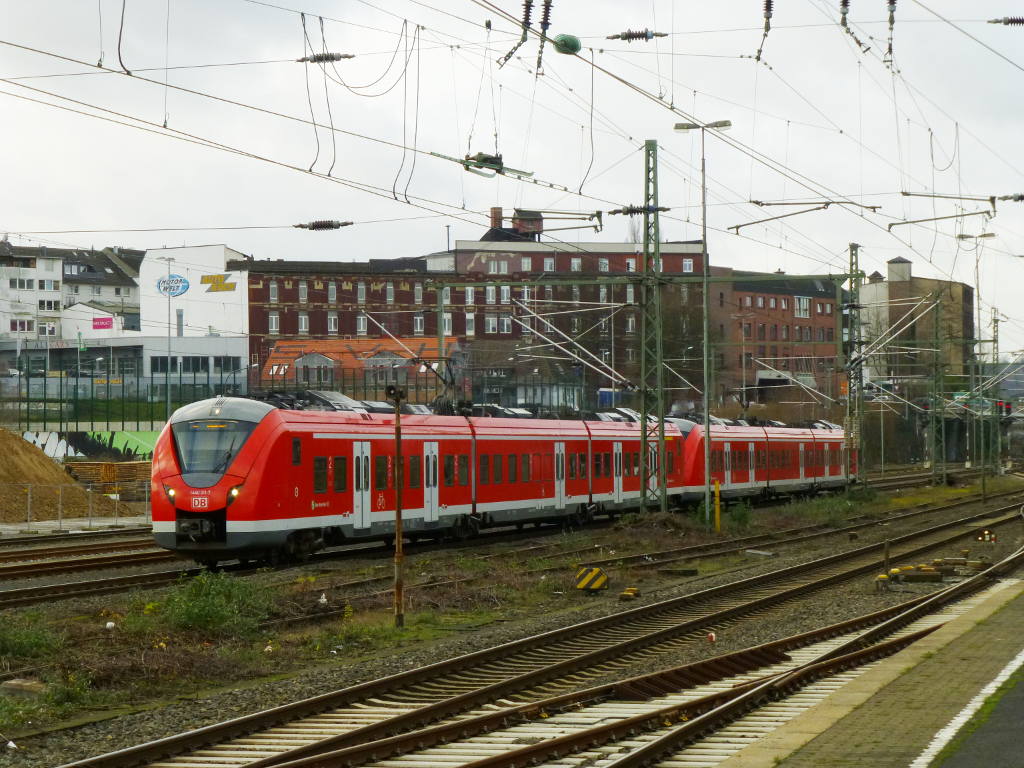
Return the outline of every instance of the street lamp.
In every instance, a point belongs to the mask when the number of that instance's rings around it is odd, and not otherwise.
[[[739,313],[730,315],[730,319],[740,320],[741,354],[741,375],[742,379],[741,402],[743,418],[745,419],[747,414],[747,387],[746,372],[747,362],[746,343],[747,337],[743,325],[742,320],[755,317],[755,313],[751,312],[749,313]]]
[[[704,123],[677,123],[674,130],[681,131],[701,130],[701,172],[702,246],[703,331],[703,406],[704,458],[705,523],[710,526],[712,505],[711,494],[710,465],[711,449],[710,440],[710,326],[709,279],[710,275],[707,242],[707,215],[705,135],[707,129],[725,130],[733,124],[728,119]]]

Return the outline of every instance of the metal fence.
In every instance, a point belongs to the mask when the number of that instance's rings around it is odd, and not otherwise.
[[[144,518],[147,523],[151,520],[149,497],[150,485],[148,481],[78,484],[0,483],[0,523],[18,526],[19,530],[32,530],[35,525],[44,522],[55,523],[57,529],[63,529],[70,521],[85,522],[90,527],[96,524],[117,525],[126,518]]]

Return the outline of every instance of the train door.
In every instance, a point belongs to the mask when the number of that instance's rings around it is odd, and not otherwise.
[[[371,501],[370,474],[370,461],[371,451],[369,442],[358,441],[353,443],[353,487],[354,491],[353,506],[353,524],[355,528],[370,528]]]
[[[725,442],[723,446],[724,472],[724,481],[722,485],[726,487],[730,486],[732,482],[732,466],[731,445],[729,442]]]
[[[554,458],[555,500],[556,509],[564,509],[566,493],[565,490],[565,446],[564,442],[557,442],[553,445],[555,449]]]
[[[799,477],[801,480],[805,479],[805,444],[800,442],[799,447],[799,470],[800,472]]]
[[[621,442],[613,442],[613,501],[620,504],[623,500],[623,454]]]
[[[423,468],[424,514],[424,522],[429,523],[438,521],[439,503],[438,478],[438,442],[423,442]]]

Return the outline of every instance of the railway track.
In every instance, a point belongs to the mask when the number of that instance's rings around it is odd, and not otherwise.
[[[104,530],[67,532],[56,534],[42,534],[22,535],[0,538],[0,548],[32,546],[42,544],[88,540],[125,536],[135,536],[143,534],[151,534],[151,526],[131,527]]]
[[[80,768],[124,768],[146,764],[152,768],[200,768],[229,765],[261,768],[401,734],[448,719],[485,714],[497,705],[521,704],[571,692],[595,677],[621,674],[623,669],[686,645],[704,633],[829,586],[877,570],[882,561],[882,544],[864,547],[531,637],[161,740],[70,764]],[[1018,520],[1016,504],[947,522],[890,540],[893,559],[910,559],[962,540],[981,519],[988,528]]]

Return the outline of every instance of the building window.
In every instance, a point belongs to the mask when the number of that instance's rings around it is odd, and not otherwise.
[[[327,330],[329,334],[338,334],[339,330],[338,316],[337,312],[329,312],[327,315]]]
[[[357,303],[362,304],[366,304],[366,286],[365,282],[357,282]]]
[[[13,332],[30,332],[34,330],[34,320],[16,319],[10,319],[10,330]]]
[[[810,318],[810,297],[797,297],[794,297],[795,302],[794,307],[794,316],[802,318]]]
[[[608,258],[601,257],[603,258],[599,258],[599,272],[609,272],[609,262]]]
[[[164,374],[168,373],[168,358],[165,356],[150,356],[150,368],[152,374]],[[177,366],[178,360],[175,355],[170,358],[171,363],[170,368],[171,373],[177,372]]]
[[[553,287],[547,284],[544,288],[544,300],[547,302],[551,302],[553,299]]]
[[[521,299],[522,303],[526,304],[530,302],[531,298],[530,286],[522,286],[521,293]]]
[[[750,296],[744,296],[743,299],[743,303],[745,307],[751,307],[752,305],[752,297]]]
[[[609,320],[606,318],[601,319],[599,325],[601,335],[607,335],[609,331]]]
[[[833,306],[831,303],[827,303],[824,305],[825,309],[825,313],[829,315],[831,315]]]
[[[554,272],[555,268],[555,261],[554,257],[544,257],[543,268],[545,272]]]
[[[580,272],[582,268],[582,259],[579,257],[572,257],[570,261],[570,268],[572,272]]]
[[[385,301],[389,306],[393,305],[395,300],[394,285],[391,281],[387,282],[385,287],[386,291],[386,297]]]
[[[812,341],[812,326],[803,326],[803,337],[804,341]]]
[[[830,326],[826,331],[826,340],[830,342],[834,341],[834,329]]]
[[[501,304],[509,304],[511,301],[511,290],[510,286],[506,285],[501,285],[500,290]]]
[[[636,329],[636,316],[631,314],[626,316],[626,333],[635,333]]]
[[[599,287],[599,303],[607,303],[608,296],[607,287],[603,285]]]
[[[33,290],[35,281],[33,279],[17,278],[10,278],[10,288],[17,290]]]
[[[510,314],[504,313],[500,316],[500,334],[511,334],[512,330],[512,319]]]
[[[719,295],[719,307],[724,307],[724,292],[720,292]]]
[[[778,326],[775,324],[773,324],[770,329],[770,340],[777,340],[778,336]]]
[[[451,302],[451,290],[452,290],[450,286],[447,286],[442,289],[441,296],[442,305],[449,305]]]
[[[367,317],[363,312],[356,315],[356,334],[362,336],[367,335]]]
[[[277,303],[279,300],[278,285],[276,281],[270,281],[268,286],[269,294],[268,299],[270,303]]]
[[[268,334],[279,334],[279,314],[277,311],[268,313]]]
[[[625,285],[626,304],[634,304],[635,289],[634,285],[630,284]]]
[[[493,334],[497,333],[498,327],[498,320],[496,315],[492,314],[487,314],[485,317],[485,332],[489,334]]]
[[[494,274],[500,274],[505,275],[509,273],[508,262],[504,260],[493,260],[489,262],[489,273]]]
[[[465,336],[475,336],[475,317],[474,313],[466,313],[465,318]]]
[[[213,358],[214,372],[216,374],[238,372],[241,368],[241,358],[237,356],[216,356]]]
[[[757,330],[757,336],[758,340],[765,340],[766,328],[765,324],[759,322]]]
[[[332,281],[328,283],[328,303],[337,303],[337,284]]]
[[[496,287],[492,285],[488,285],[485,289],[486,299],[486,303],[492,305],[496,303]]]
[[[759,308],[764,308],[765,305],[763,296],[758,296],[756,300],[756,306]]]
[[[691,258],[683,258],[683,273],[692,273],[694,270],[694,260]]]
[[[205,356],[184,356],[182,359],[182,369],[183,373],[206,373],[209,369],[209,358]]]
[[[528,256],[522,256],[521,259],[521,271],[526,272],[531,272],[533,267],[532,266],[532,257]]]
[[[625,262],[626,266],[626,271],[631,273],[636,272],[636,258],[627,258]]]
[[[787,298],[783,298],[779,301],[781,301],[781,309],[784,310],[788,310],[789,306],[789,301]]]
[[[575,303],[579,303],[580,299],[580,286],[574,284],[571,288],[572,301]]]
[[[102,296],[102,286],[94,285],[92,288],[92,295],[97,296]]]
[[[746,340],[751,338],[751,323],[743,323],[743,336]]]
[[[464,290],[465,290],[465,303],[468,307],[475,303],[475,288],[471,286],[467,286]]]
[[[300,312],[298,315],[298,334],[309,334],[309,317],[307,312]]]
[[[60,309],[60,300],[38,300],[38,309],[42,311],[56,311]]]
[[[452,314],[448,312],[442,314],[442,331],[445,336],[450,336],[453,330],[452,323]]]
[[[308,286],[307,281],[303,280],[298,282],[298,299],[300,303],[308,303]]]
[[[816,302],[816,313],[820,315],[820,314],[824,314],[823,306],[822,303],[818,302],[817,304]]]
[[[571,332],[574,334],[579,334],[581,326],[581,322],[579,317],[572,317],[570,322]]]
[[[424,331],[424,314],[421,312],[416,312],[413,317],[413,331],[415,335],[423,335]]]
[[[777,305],[777,299],[774,297],[770,297],[769,300],[769,308],[772,309],[776,309]]]
[[[423,304],[423,287],[422,283],[416,282],[414,285],[414,303],[418,305]]]

